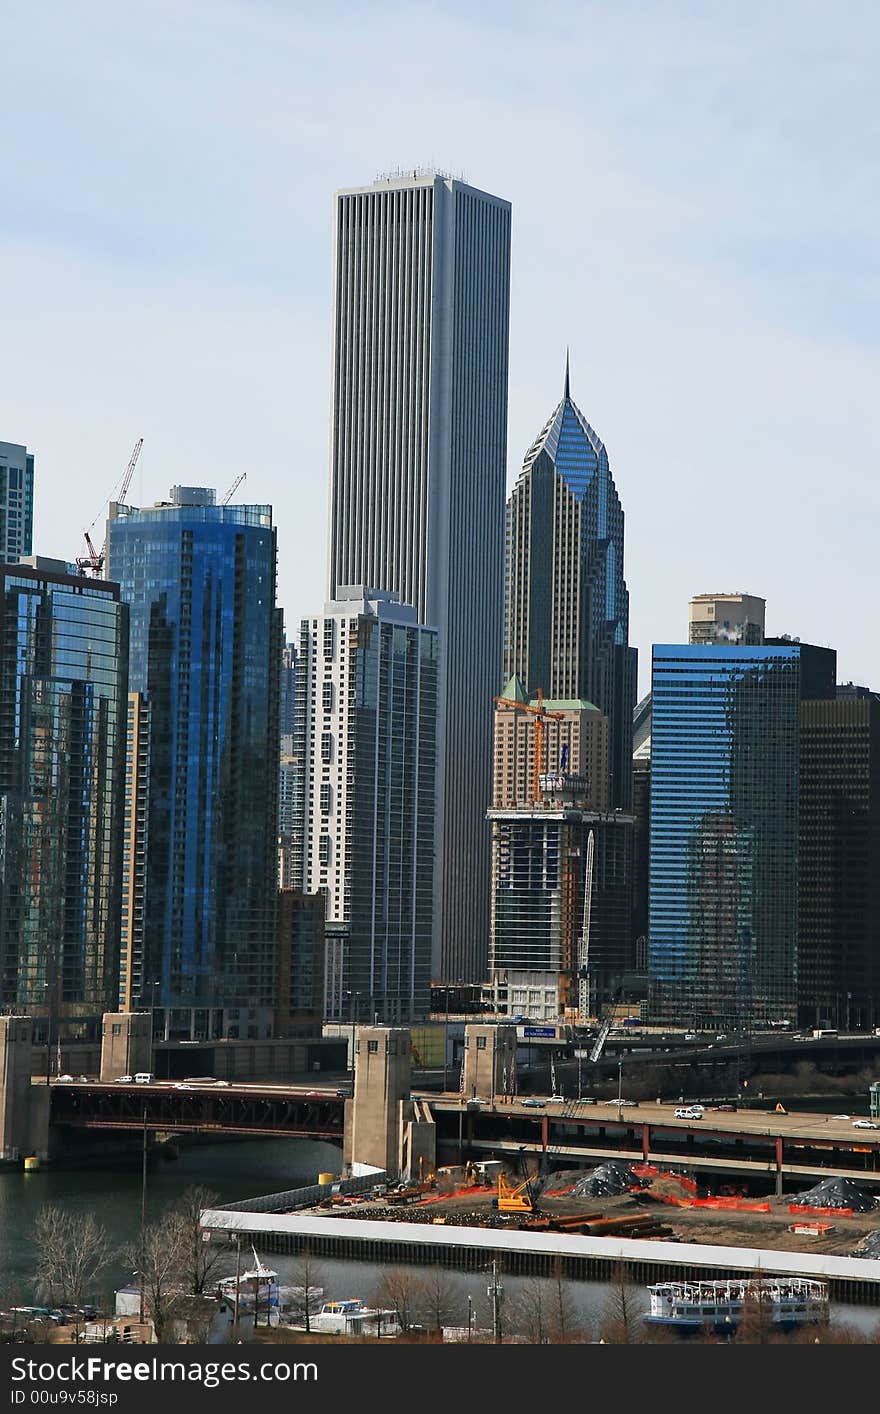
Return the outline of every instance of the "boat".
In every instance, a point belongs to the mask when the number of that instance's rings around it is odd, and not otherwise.
[[[358,1298],[324,1301],[318,1312],[310,1318],[310,1331],[317,1333],[330,1333],[351,1336],[389,1336],[399,1334],[401,1329],[398,1313],[392,1309],[369,1308]]]
[[[828,1288],[826,1283],[805,1278],[768,1276],[760,1278],[660,1283],[647,1287],[652,1305],[642,1318],[646,1324],[671,1328],[686,1334],[700,1331],[708,1327],[721,1334],[735,1331],[748,1307],[764,1308],[773,1327],[783,1331],[826,1320],[828,1316]]]

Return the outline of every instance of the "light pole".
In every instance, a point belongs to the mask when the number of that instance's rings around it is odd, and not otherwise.
[[[235,1302],[233,1322],[233,1335],[237,1342],[240,1331],[240,1282],[241,1260],[241,1232],[236,1232],[235,1237],[237,1252],[236,1274],[235,1285]]]
[[[469,1293],[467,1296],[468,1309],[467,1320],[467,1339],[470,1343],[472,1339],[473,1311],[473,1301],[471,1296]]]
[[[143,1110],[142,1170],[140,1231],[139,1314],[140,1325],[144,1324],[145,1278],[144,1268],[145,1262],[145,1233],[146,1211],[147,1161],[147,1108],[145,1103]]]
[[[622,1119],[622,1079],[623,1053],[621,1049],[618,1059],[618,1075],[619,1079],[618,1088],[618,1120]]]
[[[495,1343],[501,1343],[501,1330],[500,1311],[503,1294],[503,1287],[497,1278],[497,1261],[493,1259],[492,1266],[492,1282],[487,1293],[492,1300],[493,1332]]]

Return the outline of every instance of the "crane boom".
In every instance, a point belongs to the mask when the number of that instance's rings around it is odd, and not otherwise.
[[[538,688],[536,704],[522,702],[516,699],[499,696],[494,699],[495,705],[511,708],[531,714],[535,720],[535,737],[533,759],[532,800],[535,804],[540,798],[540,777],[544,770],[544,719],[564,720],[565,713],[549,710],[545,707],[542,690]]]
[[[242,471],[237,477],[222,498],[220,502],[220,506],[226,506],[241,483],[246,479],[247,471]]]
[[[106,546],[106,534],[100,550],[96,549],[90,534],[101,514],[100,510],[84,534],[84,538],[87,551],[86,555],[77,557],[76,561],[78,573],[83,576],[89,574],[96,578],[101,577],[104,569]],[[142,436],[136,442],[125,471],[119,484],[118,501],[125,502],[143,444]]]

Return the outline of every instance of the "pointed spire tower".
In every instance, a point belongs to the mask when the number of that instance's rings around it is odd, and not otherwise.
[[[604,445],[570,396],[570,353],[566,349],[564,395],[525,455],[521,472],[508,501],[504,672],[507,678],[518,675],[533,693],[540,688],[548,699],[588,699],[609,718],[611,805],[627,809],[632,801],[632,720],[636,689],[636,651],[628,646],[628,593],[624,577],[624,517]]]

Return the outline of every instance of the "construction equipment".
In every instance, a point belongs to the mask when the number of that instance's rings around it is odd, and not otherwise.
[[[535,725],[532,782],[532,803],[537,803],[540,798],[540,779],[544,771],[544,723],[546,719],[564,720],[565,713],[548,710],[545,706],[542,689],[538,689],[536,696],[536,703],[525,703],[513,698],[499,696],[494,699],[496,705],[532,714]]]
[[[81,575],[90,575],[95,578],[102,578],[105,563],[106,535],[100,550],[96,550],[90,535],[103,511],[103,507],[91,524],[84,532],[84,538],[88,554],[76,558],[77,572]],[[119,503],[125,503],[143,443],[143,438],[138,438],[120,483],[118,494],[115,498],[112,491],[108,500],[116,499]]]
[[[237,477],[219,502],[220,506],[226,506],[237,489],[246,478],[248,472],[242,471]]]
[[[529,1172],[525,1158],[521,1152],[520,1159],[524,1178],[519,1184],[514,1184],[504,1173],[499,1173],[497,1184],[497,1197],[493,1205],[499,1212],[532,1213],[537,1211],[538,1202],[546,1184],[548,1175],[540,1174],[534,1177]]]

